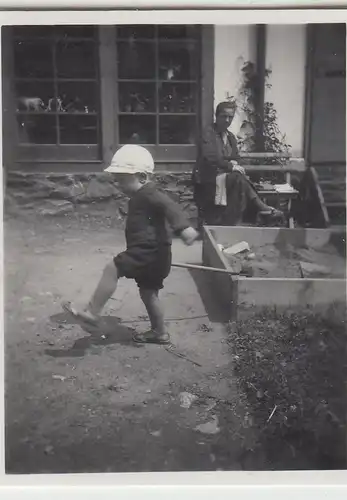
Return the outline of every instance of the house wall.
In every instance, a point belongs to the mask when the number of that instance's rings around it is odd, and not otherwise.
[[[287,141],[292,147],[292,152],[293,156],[303,157],[305,98],[306,64],[306,25],[269,25],[267,28],[266,51],[266,67],[273,70],[268,82],[272,84],[272,88],[265,90],[265,100],[273,102],[278,114],[278,122],[281,132],[286,134]]]
[[[214,109],[219,102],[223,101],[229,96],[237,96],[242,81],[241,68],[246,61],[255,61],[255,26],[244,25],[234,26],[221,26],[215,25],[215,37],[214,56],[215,60],[214,75]],[[237,134],[240,128],[240,118],[237,114],[230,130]]]
[[[265,91],[265,100],[273,102],[277,111],[279,127],[282,133],[286,134],[287,141],[292,147],[293,156],[303,157],[306,69],[306,25],[268,25],[266,32],[266,68],[272,68],[272,74],[268,82],[272,84],[272,88]],[[214,55],[215,59],[214,78],[214,107],[229,96],[237,96],[242,82],[241,71],[244,61],[256,62],[256,49],[255,26],[239,26],[215,26],[215,40]],[[230,129],[235,133],[238,134],[241,124],[241,117],[237,115]]]

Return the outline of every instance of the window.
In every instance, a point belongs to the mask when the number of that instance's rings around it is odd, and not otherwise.
[[[98,50],[96,30],[93,26],[27,26],[13,28],[14,60],[14,85],[19,151],[19,159],[32,160],[68,160],[72,159],[97,160],[100,156],[99,76],[98,63]]]
[[[118,144],[137,143],[149,146],[155,153],[156,158],[169,158],[171,151],[172,158],[178,158],[183,149],[182,157],[189,159],[189,148],[194,159],[198,121],[200,69],[200,34],[198,26],[180,25],[162,26],[140,25],[128,26],[117,26],[117,69],[118,91]]]

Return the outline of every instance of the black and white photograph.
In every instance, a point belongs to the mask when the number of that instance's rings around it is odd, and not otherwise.
[[[59,22],[1,25],[2,137],[4,261],[5,468],[7,475],[218,471],[317,471],[346,469],[346,332],[346,22],[300,23],[250,23],[245,15],[243,24],[210,24],[196,23],[182,11],[180,23],[154,23],[149,12],[148,23],[109,23],[106,12],[104,24]]]

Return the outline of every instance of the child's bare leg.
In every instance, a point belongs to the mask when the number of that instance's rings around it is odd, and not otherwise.
[[[160,335],[162,335],[166,333],[164,322],[164,315],[162,306],[159,299],[159,295],[158,291],[150,290],[140,289],[140,295],[143,302],[147,310],[151,325],[152,330]]]
[[[119,276],[118,270],[113,261],[107,265],[104,270],[101,278],[90,300],[86,309],[92,314],[96,316],[99,315],[106,304],[116,290],[118,282]]]
[[[164,315],[162,307],[159,298],[159,294],[157,290],[140,289],[140,295],[148,313],[151,325],[151,331],[144,334],[139,334],[134,336],[134,340],[139,342],[162,343],[169,343],[169,336],[166,330],[164,322]]]
[[[119,276],[118,270],[113,261],[105,267],[100,280],[87,306],[81,311],[69,303],[64,303],[63,308],[74,315],[74,316],[87,321],[97,321],[98,317],[106,303],[111,297],[116,290]]]

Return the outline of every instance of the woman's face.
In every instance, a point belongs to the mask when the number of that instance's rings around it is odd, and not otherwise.
[[[232,122],[235,115],[235,110],[232,108],[225,108],[221,110],[221,111],[216,117],[216,123],[217,127],[220,132],[225,132],[230,126]]]

